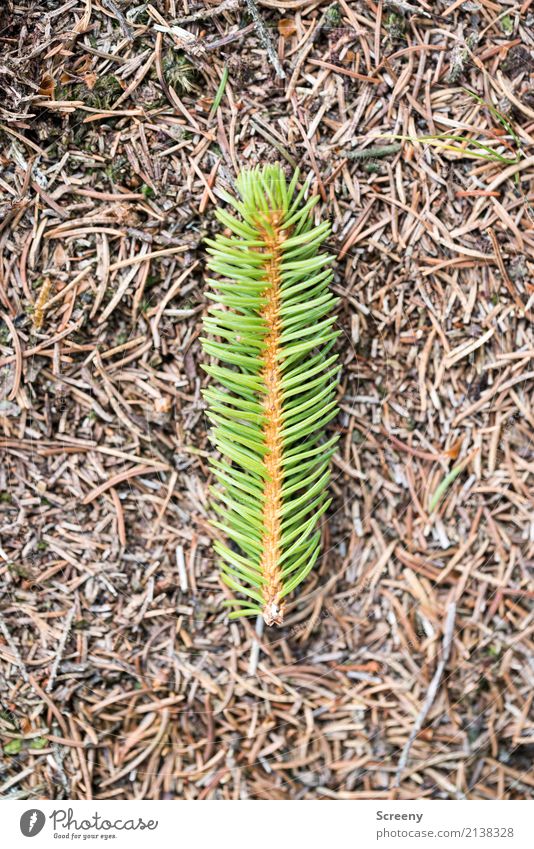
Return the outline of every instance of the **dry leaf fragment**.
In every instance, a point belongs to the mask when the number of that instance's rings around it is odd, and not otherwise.
[[[54,95],[55,87],[54,79],[49,73],[45,73],[42,77],[38,94],[53,100]]]
[[[294,19],[288,18],[283,18],[278,21],[278,30],[280,34],[283,38],[288,38],[292,36],[296,31],[296,27]]]
[[[171,405],[171,398],[167,395],[155,399],[154,404],[154,409],[156,413],[166,413],[170,411]]]
[[[444,452],[444,454],[452,459],[456,459],[459,455],[464,439],[464,436],[461,436],[449,449]]]
[[[86,86],[89,90],[93,89],[96,83],[98,78],[96,73],[92,72],[89,72],[83,75],[83,80]]]

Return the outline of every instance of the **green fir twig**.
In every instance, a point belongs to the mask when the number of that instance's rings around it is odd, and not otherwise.
[[[326,435],[325,428],[337,413],[336,393],[338,372],[334,307],[339,299],[330,292],[332,256],[320,250],[331,229],[328,221],[315,225],[311,214],[318,197],[306,199],[307,185],[298,191],[298,170],[288,184],[280,165],[242,171],[237,180],[239,199],[223,192],[223,198],[236,212],[236,216],[221,208],[215,213],[226,231],[208,240],[209,267],[218,277],[209,281],[208,298],[215,302],[204,321],[203,349],[208,360],[203,367],[216,383],[204,391],[213,428],[210,436],[221,457],[212,456],[211,465],[217,485],[211,489],[218,518],[213,524],[227,539],[213,543],[221,562],[222,581],[238,596],[230,601],[231,618],[262,615],[267,625],[282,624],[286,599],[307,577],[320,555],[320,520],[331,502],[327,495],[330,461],[338,437]]]

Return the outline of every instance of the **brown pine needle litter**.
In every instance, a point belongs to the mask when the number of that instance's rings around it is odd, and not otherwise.
[[[532,7],[518,4],[504,20],[494,2],[424,4],[301,0],[288,6],[269,1],[182,4],[50,3],[19,0],[0,9],[0,243],[0,450],[0,795],[18,799],[525,799],[533,797],[533,488],[534,136]],[[238,171],[267,164],[300,169],[299,186],[318,198],[313,221],[332,223],[325,250],[335,256],[333,291],[338,298],[339,414],[327,427],[338,439],[328,491],[333,500],[322,522],[321,556],[296,595],[288,597],[282,625],[264,630],[248,619],[230,620],[210,533],[213,448],[209,442],[200,336],[209,305],[205,293],[205,241],[221,230],[214,216],[224,192],[234,195]]]

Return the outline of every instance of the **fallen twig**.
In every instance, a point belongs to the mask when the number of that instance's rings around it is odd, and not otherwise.
[[[345,158],[366,160],[372,158],[381,158],[393,155],[402,149],[402,143],[394,143],[389,145],[370,147],[364,149],[352,150],[343,154]]]
[[[253,676],[256,674],[260,648],[260,642],[264,629],[264,619],[260,614],[256,621],[256,631],[257,639],[253,639],[251,643],[248,671],[248,676]]]
[[[240,5],[240,0],[225,0],[215,7],[201,9],[189,15],[180,18],[173,22],[177,24],[191,23],[200,20],[204,20],[208,18],[214,17],[228,11],[232,11],[238,9]]]
[[[118,22],[124,35],[129,41],[133,41],[133,33],[125,17],[121,11],[112,0],[102,0],[103,5],[111,12],[115,15]]]
[[[46,688],[46,692],[49,693],[52,691],[59,666],[70,631],[76,607],[74,603],[67,614],[64,628],[57,650],[52,667],[49,680]]]
[[[278,77],[285,80],[286,75],[281,65],[268,30],[260,14],[256,5],[255,0],[246,0],[246,4],[250,15],[253,19],[258,36],[273,66]]]
[[[407,742],[404,747],[400,758],[393,785],[395,787],[399,787],[402,774],[408,761],[410,751],[413,743],[421,729],[435,699],[444,670],[449,658],[452,642],[456,609],[456,604],[452,601],[448,607],[444,630],[442,648],[442,656],[437,666],[435,673],[429,686],[426,698],[413,726]]]
[[[29,682],[29,676],[26,667],[15,642],[13,639],[2,614],[0,614],[0,629],[13,655],[14,660],[12,662],[19,666],[23,678],[25,682]]]

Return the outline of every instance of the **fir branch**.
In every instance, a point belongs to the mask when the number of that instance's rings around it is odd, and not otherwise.
[[[336,437],[326,438],[324,429],[336,414],[337,356],[332,350],[336,337],[334,307],[338,300],[330,291],[332,257],[319,251],[330,230],[328,222],[314,226],[311,212],[318,198],[305,199],[307,187],[297,191],[298,171],[288,185],[280,165],[240,172],[237,183],[240,200],[224,193],[223,198],[237,211],[237,217],[220,208],[216,215],[227,231],[208,241],[209,269],[217,274],[207,297],[217,302],[204,321],[203,351],[215,361],[203,367],[217,383],[205,390],[213,443],[223,456],[210,462],[217,484],[212,490],[218,519],[214,524],[231,543],[215,542],[214,547],[221,560],[222,580],[241,597],[230,600],[231,618],[261,614],[268,625],[282,624],[286,597],[306,578],[320,555],[320,519],[330,503],[325,492],[329,478],[329,461],[335,449]]]

